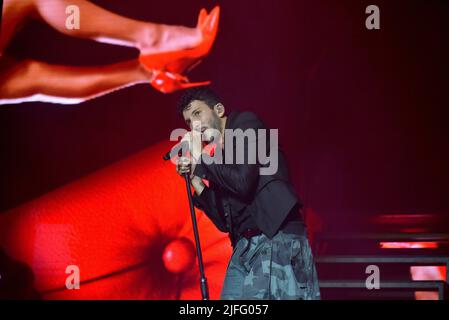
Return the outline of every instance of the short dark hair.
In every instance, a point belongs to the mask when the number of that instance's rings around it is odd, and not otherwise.
[[[182,113],[188,106],[192,101],[197,100],[203,101],[205,103],[212,109],[215,105],[221,102],[220,98],[218,96],[210,87],[206,86],[198,86],[200,87],[195,87],[185,90],[178,103],[177,108],[178,115],[182,117]]]

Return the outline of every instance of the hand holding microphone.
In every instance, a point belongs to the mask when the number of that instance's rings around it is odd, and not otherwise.
[[[187,132],[181,140],[179,144],[181,146],[188,149],[190,156],[182,156],[178,158],[176,167],[178,174],[182,175],[185,173],[190,173],[190,178],[194,178],[192,174],[201,156],[203,144],[202,146],[201,133],[195,130]]]

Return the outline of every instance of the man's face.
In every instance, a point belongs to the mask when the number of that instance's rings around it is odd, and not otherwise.
[[[214,107],[212,110],[206,103],[200,100],[193,100],[185,110],[184,108],[183,115],[184,119],[187,125],[192,130],[199,131],[206,136],[202,137],[206,141],[210,141],[212,138],[208,132],[204,133],[205,129],[213,129],[217,130],[221,133],[221,124],[220,119]]]

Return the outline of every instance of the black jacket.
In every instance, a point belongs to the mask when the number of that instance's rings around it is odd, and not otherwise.
[[[195,193],[193,197],[195,206],[204,211],[218,229],[224,232],[231,232],[227,217],[245,214],[250,214],[260,230],[271,239],[275,235],[294,206],[303,207],[289,180],[287,166],[283,152],[278,148],[278,171],[272,175],[261,175],[259,170],[261,165],[257,159],[257,164],[249,164],[246,156],[243,164],[206,164],[203,160],[209,156],[202,155],[203,162],[196,165],[194,175],[209,180],[209,187],[205,187],[200,196]],[[234,112],[228,115],[225,129],[240,129],[244,131],[251,128],[256,129],[266,129],[266,127],[258,117],[253,112]],[[229,145],[225,139],[224,148]],[[269,130],[265,136],[269,137]],[[234,142],[234,156],[236,145]],[[245,143],[245,149],[249,144]],[[246,155],[248,150],[245,150]]]

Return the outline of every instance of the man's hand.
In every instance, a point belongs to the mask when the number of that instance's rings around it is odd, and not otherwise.
[[[181,143],[185,141],[187,141],[189,146],[189,151],[192,158],[193,169],[196,163],[198,163],[200,157],[203,150],[203,146],[201,138],[201,133],[197,131],[193,130],[195,131],[191,131],[187,132],[181,140]]]
[[[188,173],[191,179],[193,178],[193,173],[190,171],[192,171],[191,158],[189,157],[179,157],[177,161],[177,164],[176,169],[179,175],[180,173],[181,177],[184,173]]]
[[[177,171],[181,176],[185,173],[189,173],[192,185],[194,188],[197,195],[200,195],[205,187],[205,186],[201,178],[192,174],[191,169],[191,161],[189,157],[181,157],[178,159],[177,166]]]
[[[189,173],[192,180],[193,174],[196,165],[201,157],[202,149],[201,133],[196,131],[190,131],[185,134],[180,143],[187,142],[189,147],[190,157],[180,157],[177,162],[177,172],[181,175],[184,173]]]

